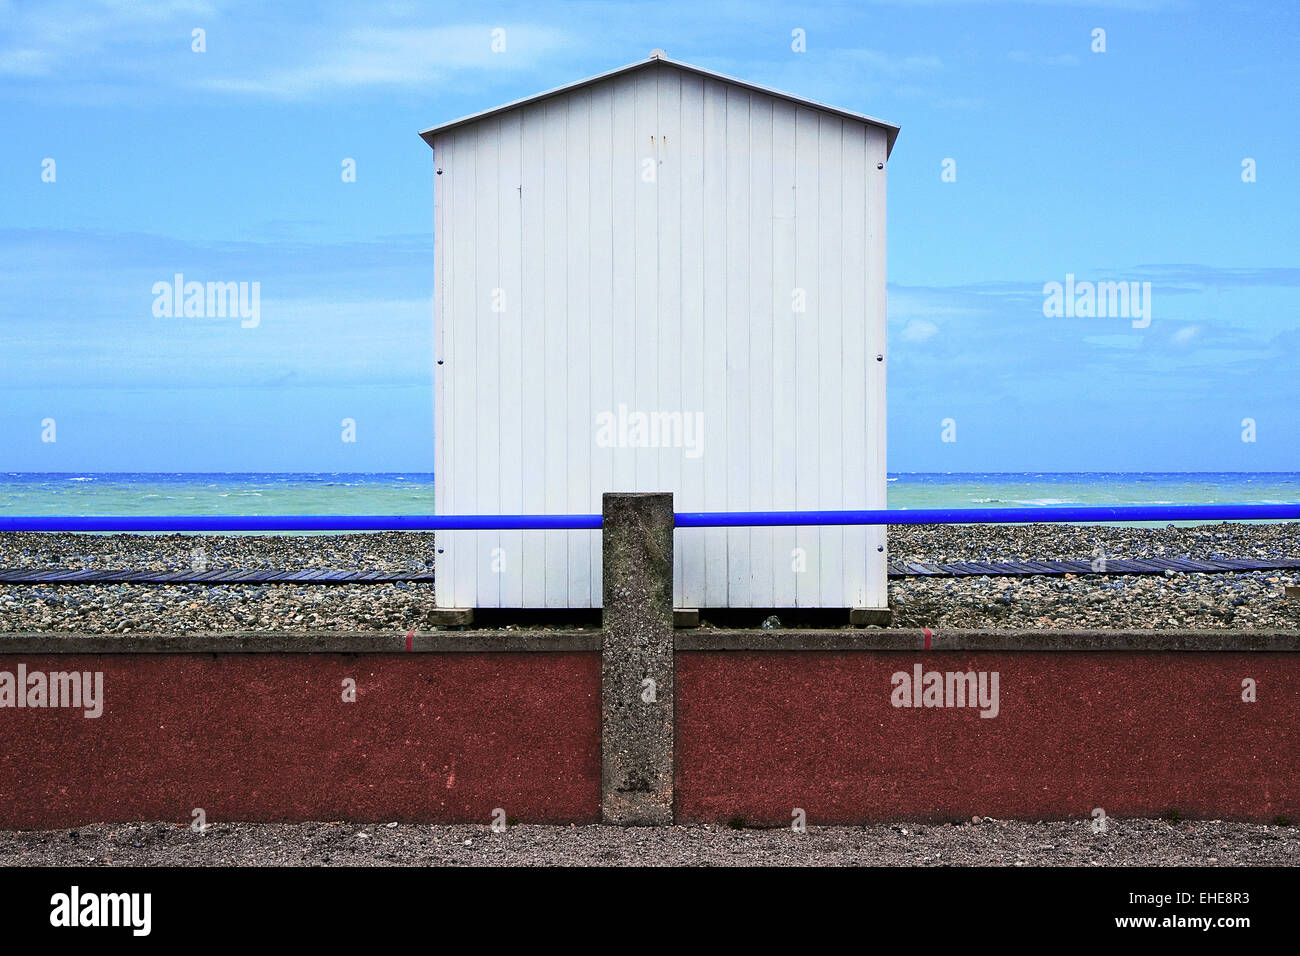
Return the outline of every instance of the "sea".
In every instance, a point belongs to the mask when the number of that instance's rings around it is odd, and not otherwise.
[[[433,513],[435,482],[431,473],[0,473],[0,515],[112,516],[424,514]],[[1244,473],[1023,473],[899,473],[888,476],[888,508],[1016,507],[1066,505],[1255,503],[1300,503],[1300,472]]]

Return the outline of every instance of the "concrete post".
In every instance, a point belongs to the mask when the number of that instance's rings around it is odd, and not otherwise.
[[[622,826],[672,824],[673,818],[674,673],[673,586],[673,497],[671,493],[607,493],[603,495],[602,728],[602,822]]]

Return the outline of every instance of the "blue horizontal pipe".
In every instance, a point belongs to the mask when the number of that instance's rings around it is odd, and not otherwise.
[[[675,514],[676,527],[731,527],[990,523],[1300,519],[1300,503],[1274,504],[1236,504],[1202,505],[1045,506],[1041,507],[748,512],[689,512]],[[599,529],[602,525],[601,514],[584,515],[381,515],[339,516],[317,515],[271,516],[0,516],[0,531],[69,532],[292,531],[440,531],[463,530],[564,530]]]
[[[372,515],[344,516],[314,515],[281,516],[226,516],[0,516],[0,531],[81,532],[281,531],[420,531],[541,529],[546,530],[599,529],[602,524],[601,515]]]
[[[1043,506],[1039,507],[812,511],[740,512],[701,512],[676,514],[676,527],[723,527],[860,525],[1062,522],[1212,520],[1251,519],[1300,519],[1300,503],[1276,504],[1240,503],[1209,505]]]

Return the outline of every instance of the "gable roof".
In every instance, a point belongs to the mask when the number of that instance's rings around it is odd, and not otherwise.
[[[479,121],[488,117],[601,82],[623,74],[646,68],[654,64],[665,64],[687,72],[783,100],[799,105],[883,129],[887,137],[887,155],[891,152],[900,127],[866,115],[832,106],[742,80],[686,63],[669,59],[657,51],[648,58],[584,79],[431,127],[420,132],[420,136],[432,147],[435,135],[456,127]]]

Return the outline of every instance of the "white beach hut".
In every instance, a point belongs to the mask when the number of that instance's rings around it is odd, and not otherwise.
[[[605,491],[673,491],[678,512],[885,507],[885,167],[898,127],[674,61],[655,51],[648,60],[425,130],[435,165],[435,480],[437,514],[599,513]],[[683,608],[884,608],[887,603],[884,528],[677,529],[674,604]],[[435,596],[441,608],[586,608],[601,604],[600,535],[594,531],[440,533]]]

